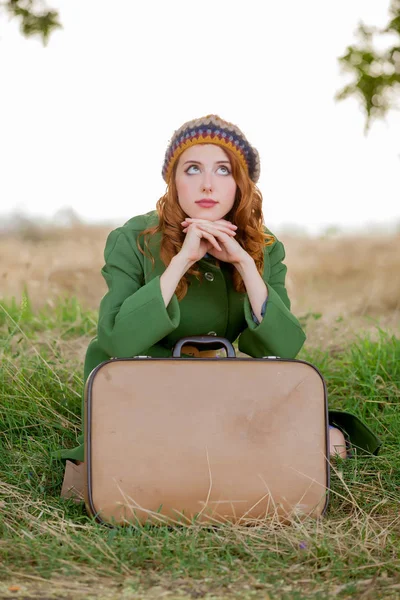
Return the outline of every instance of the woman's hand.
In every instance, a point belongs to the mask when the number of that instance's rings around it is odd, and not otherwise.
[[[202,219],[195,219],[187,218],[182,223],[184,233],[188,234],[193,227],[199,232],[204,235],[212,236],[208,239],[211,243],[211,239],[217,243],[212,243],[206,251],[211,255],[220,260],[234,264],[238,264],[249,258],[248,254],[234,238],[237,227],[228,221],[222,219],[214,222]]]
[[[207,241],[210,246],[207,251],[210,254],[221,261],[232,263],[238,271],[243,280],[247,295],[253,311],[260,322],[262,321],[261,308],[263,304],[268,296],[268,290],[265,283],[262,278],[253,259],[234,238],[236,226],[225,220],[221,220],[212,222],[207,220],[187,218],[182,222],[183,230],[188,236],[193,234],[190,232],[196,231],[200,235],[208,234],[210,237]]]
[[[184,229],[184,233],[186,233],[185,239],[179,254],[184,257],[187,261],[193,264],[203,258],[206,253],[211,253],[212,249],[219,251],[221,248],[214,236],[209,232],[201,228],[196,224],[188,224]]]

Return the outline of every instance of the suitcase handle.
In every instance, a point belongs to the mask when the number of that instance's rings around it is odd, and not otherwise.
[[[227,357],[231,358],[235,358],[236,356],[234,348],[228,339],[222,337],[208,336],[190,336],[179,339],[173,348],[172,357],[181,357],[181,351],[184,345],[189,344],[194,346],[199,349],[205,349],[204,346],[211,350],[216,350],[222,348],[226,350]]]

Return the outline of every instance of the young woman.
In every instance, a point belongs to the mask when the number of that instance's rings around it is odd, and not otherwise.
[[[156,211],[134,217],[110,233],[105,246],[105,264],[101,272],[109,288],[100,304],[97,336],[89,343],[84,366],[84,382],[95,366],[113,357],[131,357],[137,355],[160,357],[171,356],[173,346],[182,337],[194,335],[219,335],[233,342],[238,339],[239,350],[253,357],[273,355],[285,358],[295,358],[305,341],[305,335],[299,322],[290,310],[290,302],[285,286],[286,270],[284,245],[263,225],[262,196],[256,185],[260,172],[259,155],[237,126],[213,114],[183,124],[174,134],[166,151],[162,174],[167,186],[166,194],[157,201]],[[84,459],[83,435],[78,448],[61,451],[61,456],[70,460],[63,488],[65,492],[74,476],[80,478],[78,466]],[[339,428],[331,428],[331,452],[346,456],[345,438]],[[185,355],[211,355],[186,346]]]

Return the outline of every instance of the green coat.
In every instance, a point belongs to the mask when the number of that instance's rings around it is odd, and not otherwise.
[[[230,265],[223,263],[218,268],[213,259],[202,259],[197,263],[204,276],[201,283],[193,276],[185,297],[179,302],[175,293],[166,308],[163,300],[160,287],[160,277],[166,268],[159,257],[160,234],[153,236],[150,242],[150,249],[155,261],[154,269],[150,259],[144,256],[137,248],[137,239],[140,232],[158,223],[157,213],[153,211],[136,217],[109,233],[104,252],[105,264],[101,272],[108,286],[108,291],[100,302],[97,336],[89,343],[84,366],[84,383],[95,366],[113,357],[132,357],[138,355],[148,355],[152,357],[170,357],[175,343],[184,336],[216,334],[233,342],[238,338],[239,351],[254,357],[272,355],[284,358],[294,358],[302,347],[306,337],[297,319],[290,311],[290,303],[285,286],[286,267],[282,262],[285,257],[284,245],[276,239],[272,245],[265,247],[263,278],[269,290],[265,316],[259,325],[254,322],[249,301],[246,293],[238,293],[233,288]],[[59,452],[59,457],[84,461],[83,435],[79,437],[80,447]],[[83,419],[83,398],[82,394],[82,423]]]

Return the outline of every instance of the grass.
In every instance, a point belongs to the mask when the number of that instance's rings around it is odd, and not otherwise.
[[[333,471],[331,500],[327,515],[322,521],[293,522],[289,527],[273,519],[263,521],[252,527],[240,527],[230,524],[214,528],[194,524],[178,527],[148,526],[109,530],[97,524],[86,515],[83,506],[59,497],[63,474],[63,462],[51,458],[51,452],[62,446],[74,446],[80,430],[80,404],[83,364],[70,350],[74,342],[86,344],[95,333],[97,312],[82,310],[77,299],[63,298],[35,313],[26,293],[21,303],[3,301],[0,305],[0,395],[0,597],[75,598],[270,598],[298,600],[308,598],[400,598],[400,454],[398,450],[400,435],[400,340],[379,328],[374,335],[362,334],[341,349],[326,351],[305,346],[298,358],[310,361],[322,371],[327,382],[330,407],[352,411],[359,416],[382,438],[384,444],[379,457],[358,457],[337,463]]]

